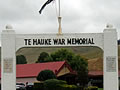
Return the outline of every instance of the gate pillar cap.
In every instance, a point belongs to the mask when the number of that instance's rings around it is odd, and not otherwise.
[[[12,25],[8,24],[7,26],[6,24],[6,30],[12,30],[13,29]]]
[[[107,24],[105,30],[104,28],[104,32],[116,32],[116,30],[113,26],[112,24]]]
[[[108,29],[113,29],[113,25],[111,24],[107,24],[106,27]]]
[[[9,24],[5,26],[5,30],[2,30],[2,34],[14,34],[15,32],[13,29],[12,25],[9,25]]]

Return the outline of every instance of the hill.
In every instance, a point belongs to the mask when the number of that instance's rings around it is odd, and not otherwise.
[[[41,52],[48,52],[49,54],[58,50],[59,49],[60,49],[60,47],[58,48],[54,47],[56,48],[23,48],[18,51],[17,51],[16,55],[20,55],[20,54],[24,55],[27,59],[28,63],[35,63],[36,60],[37,62],[38,56],[39,56]],[[73,52],[77,54],[82,56],[83,57],[87,58],[88,59],[98,58],[102,57],[102,50],[100,48],[94,47],[66,47],[68,48],[64,47],[62,47],[68,49]]]

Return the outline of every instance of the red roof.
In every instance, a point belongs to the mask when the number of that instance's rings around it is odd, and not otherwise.
[[[16,76],[19,77],[36,77],[39,73],[40,71],[48,69],[51,70],[57,75],[59,72],[64,66],[65,64],[69,69],[71,72],[72,70],[69,66],[65,61],[59,61],[57,62],[51,62],[43,63],[29,64],[23,64],[19,65],[21,64],[17,65],[16,70]]]

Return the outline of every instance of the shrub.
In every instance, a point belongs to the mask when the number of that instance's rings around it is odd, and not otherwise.
[[[96,86],[89,86],[89,87],[84,90],[98,90],[98,87]]]
[[[62,84],[64,85],[59,85],[59,89],[56,90],[80,90],[79,87],[75,86],[77,85],[72,85]]]
[[[38,74],[37,79],[39,81],[44,81],[50,79],[56,79],[56,77],[53,71],[49,70],[44,70],[42,71]]]
[[[17,56],[16,57],[16,64],[27,64],[27,61],[25,56],[23,55],[19,55]]]
[[[38,82],[34,83],[34,87],[33,90],[82,90],[84,89],[75,85],[68,85],[66,82],[66,81],[54,79],[50,79],[45,81],[43,82],[45,83]],[[88,90],[94,90],[92,89],[85,89]]]
[[[46,87],[43,89],[48,90],[58,90],[59,85],[67,84],[67,82],[62,80],[52,79],[48,79],[50,80],[46,80],[44,83],[44,87]]]
[[[84,90],[84,87],[78,87],[78,85],[76,90]]]
[[[35,82],[33,88],[33,90],[44,90],[44,86],[42,82]]]
[[[66,81],[54,79],[50,79],[52,80],[47,80],[44,82],[44,86],[45,88],[43,89],[48,90],[84,90],[82,89],[81,89],[75,85],[68,85],[66,82]]]

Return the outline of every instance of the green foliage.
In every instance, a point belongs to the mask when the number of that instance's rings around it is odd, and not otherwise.
[[[88,66],[87,60],[86,60],[80,56],[78,55],[74,55],[73,59],[69,62],[71,63],[69,63],[72,68],[73,69],[77,71],[86,71],[87,70],[87,66]]]
[[[86,90],[98,90],[98,87],[96,86],[90,86],[90,87],[83,89]]]
[[[62,80],[52,79],[48,79],[50,80],[46,80],[44,83],[44,89],[47,90],[60,90],[58,89],[59,85],[67,84],[67,82]]]
[[[16,64],[27,64],[27,61],[25,56],[23,55],[19,55],[17,56],[16,57]]]
[[[59,50],[53,53],[51,53],[51,57],[53,60],[54,61],[63,61],[64,60],[71,61],[74,56],[74,55],[75,54],[70,51],[66,49],[59,49]]]
[[[39,58],[38,56],[38,61],[37,59],[36,63],[47,62],[52,61],[52,59],[51,58],[47,52],[41,52]]]
[[[33,90],[99,90],[99,89],[97,86],[92,86],[84,88],[83,87],[79,87],[75,85],[68,85],[66,82],[66,81],[54,79],[51,79],[47,80],[43,82],[35,82],[34,85]],[[100,90],[104,90],[102,89],[100,89]]]
[[[49,70],[44,70],[42,71],[38,74],[37,79],[39,81],[44,81],[50,79],[55,79],[56,77],[53,71]]]
[[[88,80],[88,64],[86,60],[78,55],[75,55],[73,59],[70,63],[70,65],[72,68],[72,69],[77,71],[78,75],[77,82],[81,83],[79,84],[83,86],[86,84],[87,84]]]
[[[81,90],[80,88],[75,85],[74,85],[62,84],[64,85],[59,85],[59,89],[60,88],[59,90]]]
[[[55,61],[60,61],[67,60],[68,64],[70,64],[71,68],[76,71],[77,71],[78,75],[78,80],[77,78],[78,82],[79,83],[81,83],[79,84],[85,86],[83,85],[87,84],[88,80],[88,64],[86,59],[81,57],[80,55],[76,55],[72,52],[66,49],[59,49],[59,50],[51,54],[51,56],[54,62]]]
[[[38,58],[38,59],[37,63],[41,62],[39,63],[43,62],[46,62],[46,60],[49,56],[49,54],[45,52],[40,53],[40,56]]]
[[[86,59],[81,57],[82,56],[78,55],[75,54],[71,51],[67,49],[62,49],[64,48],[57,50],[57,51],[50,54],[50,57],[48,53],[44,52],[41,53],[39,57],[38,62],[42,62],[55,61],[61,61],[66,60],[69,65],[70,65],[73,70],[77,71],[78,75],[77,82],[84,86],[86,83],[87,85],[88,79],[88,64]],[[40,80],[42,80],[41,78]]]
[[[83,88],[80,88],[75,85],[68,85],[66,81],[54,79],[50,79],[43,82],[44,83],[39,82],[35,82],[34,85],[33,90],[83,90]]]
[[[68,85],[66,82],[66,81],[54,79],[48,79],[50,80],[46,80],[44,83],[44,89],[47,90],[84,90],[80,88],[75,85]]]
[[[98,88],[98,90],[103,90],[103,88]]]
[[[44,90],[44,86],[43,83],[39,82],[34,82],[33,90]]]

